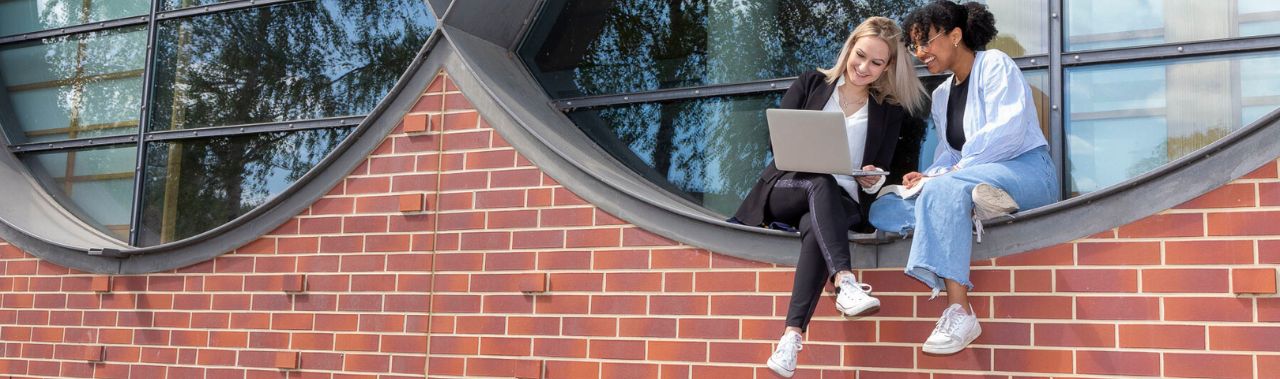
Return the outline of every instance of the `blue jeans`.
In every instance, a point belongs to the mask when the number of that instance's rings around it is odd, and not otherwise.
[[[1060,189],[1055,168],[1045,146],[1027,152],[1011,160],[977,165],[961,169],[933,178],[926,182],[919,195],[909,200],[890,193],[871,204],[869,222],[882,231],[904,233],[915,230],[905,272],[937,291],[945,289],[944,279],[954,280],[972,290],[973,286],[969,278],[972,247],[972,188],[981,183],[987,183],[1006,191],[1017,203],[1022,211],[1050,204],[1059,198]]]

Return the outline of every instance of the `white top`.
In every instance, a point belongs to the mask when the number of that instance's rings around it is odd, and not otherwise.
[[[861,170],[865,148],[868,126],[868,107],[865,103],[861,108],[852,115],[846,116],[844,121],[853,170]],[[860,186],[852,176],[844,175],[833,175],[838,184],[857,202],[859,198],[858,193]],[[842,76],[837,83],[837,88],[824,106],[823,111],[844,112],[839,104],[840,95],[838,88],[846,82]],[[879,182],[872,189],[863,189],[869,193],[875,193],[884,182],[884,178],[882,175]]]

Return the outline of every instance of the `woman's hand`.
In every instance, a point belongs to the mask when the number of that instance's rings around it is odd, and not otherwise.
[[[920,180],[924,178],[924,175],[919,172],[913,172],[908,173],[903,176],[902,185],[906,188],[911,188],[918,184],[919,184]]]
[[[859,183],[859,184],[863,189],[874,187],[880,180],[880,176],[859,176],[854,179]],[[876,171],[881,170],[877,167],[872,165],[866,165],[861,168],[861,170],[868,171]]]

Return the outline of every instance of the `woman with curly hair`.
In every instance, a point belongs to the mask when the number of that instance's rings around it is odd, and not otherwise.
[[[949,304],[922,348],[925,353],[942,355],[958,353],[982,333],[967,295],[973,286],[969,279],[972,244],[971,224],[976,229],[981,243],[982,220],[1049,204],[1059,198],[1060,186],[1039,123],[1030,88],[1016,64],[1005,54],[985,47],[997,34],[994,17],[983,4],[971,2],[962,5],[946,0],[937,0],[909,13],[903,27],[912,42],[908,47],[932,74],[952,73],[932,94],[931,121],[942,140],[937,146],[934,161],[923,173],[913,172],[903,176],[904,187],[923,186],[915,197],[906,199],[890,193],[871,205],[870,220],[879,230],[914,234],[905,273],[931,286],[935,297],[945,288]]]

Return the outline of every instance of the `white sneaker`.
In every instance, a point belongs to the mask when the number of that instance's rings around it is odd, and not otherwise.
[[[964,307],[958,304],[951,304],[944,312],[932,333],[924,343],[923,350],[926,354],[939,355],[948,355],[956,353],[963,349],[981,334],[981,329],[976,317],[965,311]]]
[[[768,367],[780,376],[789,378],[793,376],[797,363],[797,354],[802,348],[802,336],[794,331],[787,331],[780,340],[775,350],[767,362]]]
[[[863,283],[859,283],[853,275],[846,275],[838,284],[839,291],[836,297],[835,305],[836,309],[846,317],[852,317],[878,310],[880,306],[880,302],[877,298],[870,296],[872,289],[870,285]]]
[[[974,206],[973,210],[974,216],[977,220],[986,220],[1011,214],[1019,210],[1019,207],[1015,200],[1005,191],[997,187],[985,183],[981,183],[973,188],[971,193]]]

